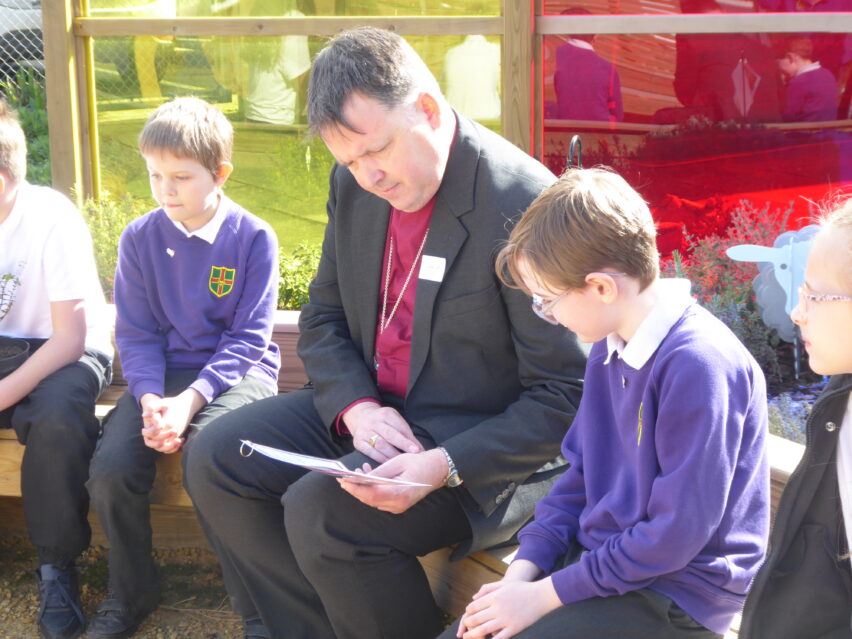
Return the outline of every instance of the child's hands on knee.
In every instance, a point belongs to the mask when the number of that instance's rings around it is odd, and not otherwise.
[[[174,397],[162,398],[154,396],[156,399],[143,404],[143,424],[142,435],[146,445],[162,453],[167,454],[177,452],[181,447],[185,440],[183,436],[191,420],[205,402],[201,395],[191,388]]]

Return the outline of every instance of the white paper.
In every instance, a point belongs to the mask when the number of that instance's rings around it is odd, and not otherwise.
[[[421,261],[421,265],[418,278],[431,281],[442,282],[446,266],[446,259],[442,257],[424,255]]]
[[[340,460],[321,458],[288,451],[254,443],[247,440],[241,440],[241,454],[246,457],[250,456],[252,451],[256,451],[273,459],[322,473],[346,479],[354,483],[365,484],[389,484],[393,485],[419,487],[428,485],[420,483],[391,478],[387,478],[369,475],[349,470]],[[247,454],[243,453],[245,446],[251,451]]]

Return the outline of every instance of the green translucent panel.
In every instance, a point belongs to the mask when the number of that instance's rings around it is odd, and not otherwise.
[[[300,36],[270,37],[182,37],[169,40],[147,37],[95,38],[94,53],[102,189],[116,195],[128,193],[155,206],[150,194],[145,167],[136,147],[137,136],[152,110],[172,97],[194,95],[220,106],[235,127],[234,172],[224,188],[230,197],[274,226],[283,247],[288,250],[302,242],[319,243],[326,221],[325,206],[332,159],[321,140],[307,141],[305,107],[309,61],[324,44],[325,39]],[[433,71],[455,107],[499,132],[499,40],[477,36],[417,36],[408,39]]]
[[[280,16],[296,11],[306,16],[466,16],[501,15],[501,0],[230,0],[89,0],[90,16],[166,18],[178,16],[191,17]]]

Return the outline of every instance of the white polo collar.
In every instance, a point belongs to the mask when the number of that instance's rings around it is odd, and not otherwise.
[[[646,364],[687,308],[696,302],[690,294],[691,284],[688,279],[671,279],[658,280],[658,286],[661,293],[661,300],[644,319],[628,343],[613,332],[606,337],[608,354],[604,364],[609,364],[614,353],[618,354],[619,358],[632,368],[638,371]]]
[[[574,38],[568,38],[567,43],[573,46],[583,49],[594,51],[594,47],[591,43],[587,41]]]
[[[795,75],[798,76],[802,75],[805,73],[813,71],[822,67],[819,61],[816,61],[806,66],[799,69]]]
[[[175,227],[181,231],[187,238],[192,237],[197,237],[212,245],[214,243],[220,229],[225,220],[227,213],[227,206],[225,203],[226,199],[224,195],[220,195],[218,207],[213,217],[202,227],[194,231],[190,232],[179,222],[171,220]]]

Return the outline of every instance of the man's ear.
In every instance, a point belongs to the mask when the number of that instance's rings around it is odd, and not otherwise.
[[[441,121],[441,111],[440,106],[436,98],[427,92],[423,92],[418,96],[416,103],[418,110],[425,114],[430,126],[434,129],[439,128]]]
[[[5,193],[9,183],[8,178],[4,172],[0,170],[0,195],[3,195]]]
[[[222,162],[217,168],[216,172],[216,176],[214,182],[217,187],[221,187],[227,180],[233,171],[233,165],[229,162]]]

